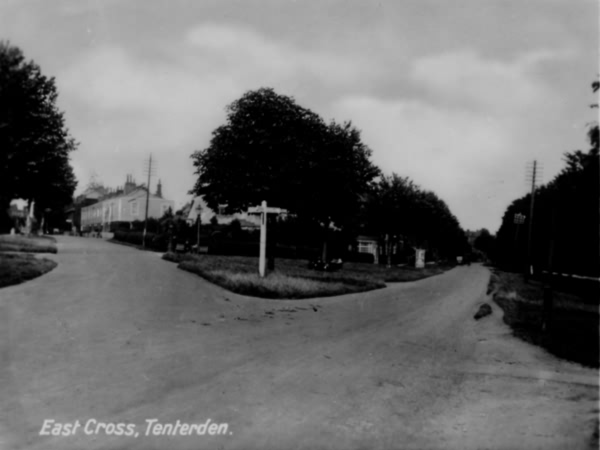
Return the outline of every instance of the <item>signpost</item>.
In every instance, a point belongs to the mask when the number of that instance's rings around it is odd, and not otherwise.
[[[284,212],[284,210],[280,208],[267,208],[267,201],[262,201],[261,206],[252,207],[248,208],[248,214],[261,214],[260,242],[259,265],[259,273],[261,277],[265,277],[266,267],[266,250],[267,228],[267,214],[280,214]]]

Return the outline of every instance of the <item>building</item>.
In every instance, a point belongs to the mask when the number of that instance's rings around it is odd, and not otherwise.
[[[108,194],[108,189],[96,183],[92,183],[84,192],[75,198],[73,204],[69,206],[65,209],[65,220],[69,227],[71,232],[76,233],[81,232],[82,228],[81,217],[83,208],[95,204],[103,197]]]
[[[100,227],[104,230],[109,230],[111,222],[126,222],[143,221],[146,215],[147,188],[142,185],[137,185],[130,174],[128,175],[124,187],[113,190],[108,189],[98,197],[97,202],[81,207],[81,232]],[[162,185],[159,179],[156,192],[148,197],[148,218],[161,218],[169,209],[174,210],[174,201],[163,198],[162,193]]]
[[[183,217],[190,223],[196,223],[198,216],[200,216],[201,224],[207,224],[214,220],[221,225],[225,225],[230,223],[235,220],[239,221],[242,229],[248,229],[248,230],[260,228],[260,217],[261,216],[244,212],[233,214],[225,214],[222,207],[216,212],[209,208],[201,196],[197,196],[182,209]]]
[[[356,249],[358,253],[364,253],[373,255],[373,262],[378,264],[379,260],[379,241],[377,237],[373,236],[359,235],[356,240]]]

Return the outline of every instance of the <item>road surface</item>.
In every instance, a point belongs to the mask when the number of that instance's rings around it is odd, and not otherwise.
[[[229,293],[160,259],[160,255],[89,238],[58,237],[57,269],[33,281],[0,290],[0,449],[375,449],[452,449],[589,448],[598,410],[598,372],[562,361],[511,336],[495,303],[493,315],[476,322],[472,317],[483,300],[490,272],[480,265],[457,268],[435,277],[367,293],[321,299],[288,301],[256,299]],[[53,437],[52,431],[66,434]]]

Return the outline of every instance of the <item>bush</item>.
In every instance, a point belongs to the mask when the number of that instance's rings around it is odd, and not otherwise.
[[[348,252],[343,260],[345,261],[363,263],[374,263],[374,255],[369,253],[352,252]]]
[[[139,246],[143,245],[143,231],[115,231],[113,239],[119,241]],[[146,235],[146,247],[160,251],[166,251],[168,244],[167,236],[148,232]]]
[[[320,249],[304,246],[282,245],[278,245],[276,249],[276,257],[280,258],[293,259],[305,259],[312,260],[317,258],[320,254]]]
[[[109,231],[115,233],[113,232],[122,231],[130,231],[131,227],[130,222],[126,221],[114,221],[116,222],[111,222],[109,227]]]

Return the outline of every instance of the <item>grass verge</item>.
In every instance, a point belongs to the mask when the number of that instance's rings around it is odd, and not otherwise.
[[[385,281],[410,281],[423,278],[443,272],[448,267],[431,267],[422,271],[396,267],[388,269],[371,264],[345,263],[343,269],[337,272],[320,272],[306,268],[306,261],[289,259],[276,259],[276,270],[261,279],[257,273],[258,258],[253,257],[177,254],[167,253],[162,258],[179,264],[179,268],[196,274],[224,288],[237,293],[264,298],[293,299],[322,297],[369,291],[385,287]]]
[[[56,267],[58,263],[45,258],[37,258],[33,255],[27,253],[21,254],[12,254],[0,253],[0,287],[18,284],[23,282],[40,276],[48,272]]]
[[[543,316],[543,284],[538,281],[525,282],[522,275],[494,270],[487,290],[494,293],[494,301],[504,310],[504,320],[511,328],[514,335],[526,341],[544,348],[556,356],[590,367],[598,368],[600,364],[598,336],[600,329],[599,298],[594,296],[594,291],[574,293],[555,290],[553,294],[553,307],[551,319],[546,330],[542,330]]]
[[[0,251],[22,252],[29,253],[57,253],[56,244],[56,240],[50,236],[34,236],[12,235],[0,235]]]

